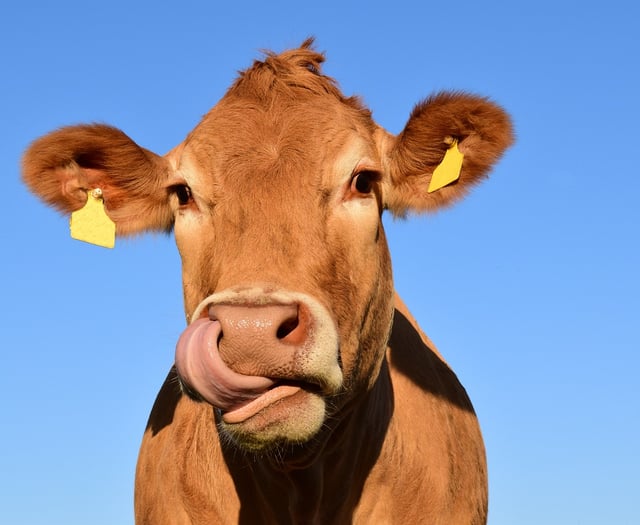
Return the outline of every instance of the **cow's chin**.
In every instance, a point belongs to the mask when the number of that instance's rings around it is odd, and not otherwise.
[[[248,452],[268,453],[277,450],[281,452],[291,446],[307,443],[317,435],[322,427],[326,416],[326,403],[322,396],[301,386],[289,385],[276,386],[276,387],[239,409],[225,412],[217,411],[218,426],[223,442],[229,440],[236,446]]]

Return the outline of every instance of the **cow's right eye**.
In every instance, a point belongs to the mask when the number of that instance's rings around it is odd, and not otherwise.
[[[180,184],[182,185],[177,185],[172,188],[174,192],[178,199],[180,206],[185,206],[191,202],[192,198],[192,193],[190,187],[185,184]]]

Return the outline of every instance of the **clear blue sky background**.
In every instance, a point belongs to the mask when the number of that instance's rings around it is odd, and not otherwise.
[[[179,142],[223,93],[234,77],[266,48],[282,50],[316,34],[318,48],[327,52],[326,72],[337,78],[346,94],[361,93],[380,125],[399,133],[414,103],[434,91],[452,87],[490,95],[512,113],[519,140],[487,182],[457,207],[438,215],[386,222],[398,289],[468,389],[483,426],[490,469],[490,525],[637,525],[640,521],[640,393],[639,174],[637,153],[640,142],[639,9],[633,1],[416,2],[246,2],[22,1],[0,7],[0,172],[2,324],[0,346],[2,360],[0,456],[0,502],[3,523],[62,525],[131,524],[134,469],[141,435],[155,395],[172,362],[175,342],[184,325],[179,259],[171,237],[153,236],[122,242],[112,252],[69,239],[67,220],[41,205],[19,182],[19,155],[33,138],[64,124],[99,121],[115,124],[147,148],[163,154]]]

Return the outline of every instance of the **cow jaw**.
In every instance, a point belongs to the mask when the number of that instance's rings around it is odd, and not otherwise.
[[[276,443],[297,443],[307,441],[319,431],[325,419],[327,399],[339,393],[343,380],[338,357],[338,334],[332,318],[323,306],[305,294],[280,291],[268,291],[257,287],[217,293],[204,299],[191,316],[192,322],[181,336],[176,349],[176,366],[183,385],[218,409],[220,430],[246,449],[262,449]]]

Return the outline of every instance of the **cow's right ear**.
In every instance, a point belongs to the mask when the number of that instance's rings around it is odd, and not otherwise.
[[[169,202],[169,195],[166,184],[172,169],[167,160],[141,147],[120,130],[106,125],[96,124],[65,127],[35,140],[24,154],[22,166],[22,177],[29,189],[48,204],[67,214],[84,207],[88,192],[100,187],[102,191],[106,214],[115,222],[117,235],[128,235],[150,230],[170,231],[173,223],[173,215]]]

